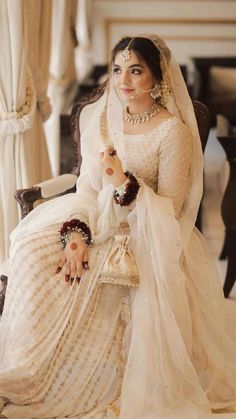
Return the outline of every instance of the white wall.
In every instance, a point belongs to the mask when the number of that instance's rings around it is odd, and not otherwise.
[[[153,32],[164,38],[171,49],[174,53],[179,63],[190,63],[190,56],[236,56],[236,1],[232,0],[159,0],[93,0],[92,9],[92,33],[93,55],[95,64],[102,64],[107,62],[109,58],[109,52],[114,44],[124,35],[148,32]]]

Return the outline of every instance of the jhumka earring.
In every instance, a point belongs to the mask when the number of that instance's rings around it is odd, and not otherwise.
[[[160,95],[160,83],[155,83],[155,84],[151,91],[150,90],[150,95],[155,101]]]
[[[161,85],[161,83],[160,82],[156,82],[153,88],[151,89],[143,90],[143,92],[151,93],[150,94],[150,95],[154,100],[160,97],[161,93],[160,91]]]
[[[131,38],[130,42],[128,44],[125,49],[121,52],[121,57],[123,61],[124,62],[130,60],[130,48],[131,42],[132,42],[134,38]]]

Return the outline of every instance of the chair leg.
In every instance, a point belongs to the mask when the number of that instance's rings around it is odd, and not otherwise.
[[[5,275],[1,275],[0,278],[0,317],[2,314],[4,306],[5,296],[7,284],[7,277]]]
[[[236,278],[236,231],[227,231],[226,234],[226,242],[228,261],[227,270],[223,289],[225,298],[228,298],[231,291],[234,285]]]
[[[225,236],[224,241],[221,252],[219,258],[219,260],[226,260],[227,256],[227,249],[226,242],[226,238]]]

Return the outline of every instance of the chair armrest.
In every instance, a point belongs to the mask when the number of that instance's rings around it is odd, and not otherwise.
[[[34,186],[39,187],[40,187],[41,191],[42,198],[50,198],[58,195],[67,193],[73,189],[74,189],[76,184],[77,178],[77,176],[73,174],[65,174],[58,176],[43,182],[36,185]]]
[[[73,174],[64,174],[43,182],[36,185],[31,188],[24,189],[20,189],[15,192],[15,198],[19,203],[21,207],[21,213],[23,218],[33,209],[34,203],[38,200],[47,199],[51,198],[71,192],[75,191],[77,176]]]

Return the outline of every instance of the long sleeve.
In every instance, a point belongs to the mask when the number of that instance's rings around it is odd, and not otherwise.
[[[163,139],[160,145],[159,154],[158,182],[157,193],[161,196],[167,197],[172,200],[176,216],[178,218],[180,214],[185,197],[187,193],[189,173],[191,164],[192,152],[191,138],[188,129],[182,122],[178,122],[168,133]]]

